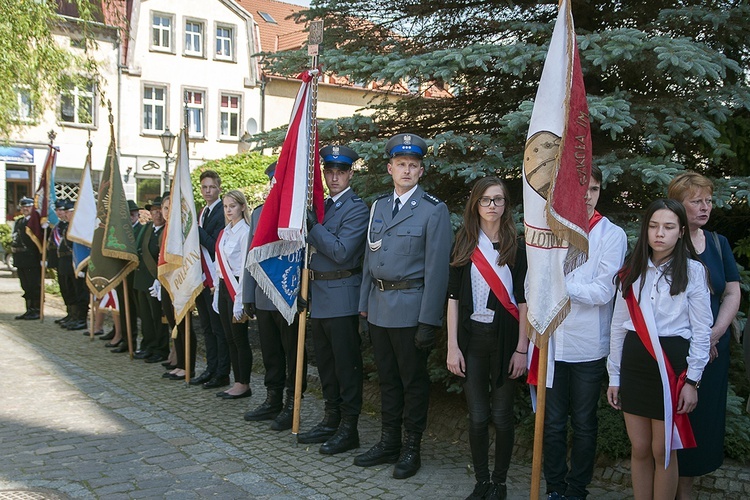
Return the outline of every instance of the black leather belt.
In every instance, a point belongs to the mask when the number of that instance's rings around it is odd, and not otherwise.
[[[398,281],[390,281],[372,278],[372,282],[380,291],[393,290],[401,290],[406,289],[417,288],[424,285],[424,281],[422,278],[414,279],[410,279]]]
[[[342,270],[322,272],[310,270],[310,280],[328,280],[341,279],[349,277],[362,272],[362,268],[360,267],[347,270]]]

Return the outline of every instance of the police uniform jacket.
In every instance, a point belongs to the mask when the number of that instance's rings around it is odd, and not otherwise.
[[[277,311],[276,307],[259,286],[245,266],[241,282],[243,289],[242,291],[243,303],[254,303],[257,309],[267,311]],[[257,228],[263,205],[260,205],[253,210],[251,217],[249,239],[251,243]]]
[[[149,222],[145,226],[142,232],[141,242],[138,246],[139,264],[134,274],[134,280],[133,285],[136,290],[145,291],[147,292],[156,279],[160,241],[164,225],[155,235],[153,223]]]
[[[47,261],[47,268],[52,269],[58,268],[59,264],[58,246],[55,237],[55,233],[62,235],[62,226],[66,223],[63,221],[59,221],[57,225],[49,227],[47,233],[47,251],[46,255]]]
[[[394,218],[392,214],[393,204],[393,193],[382,196],[375,201],[370,217],[363,268],[363,283],[360,296],[360,311],[367,312],[369,322],[377,326],[388,328],[415,327],[419,322],[441,327],[447,291],[452,233],[448,210],[444,203],[417,186],[416,190]],[[393,282],[417,279],[423,280],[423,285],[412,288],[381,291],[373,281],[378,279]]]
[[[330,318],[357,315],[359,311],[359,297],[362,280],[361,265],[364,251],[368,218],[368,210],[364,202],[350,188],[327,210],[323,223],[313,226],[308,236],[308,243],[315,248],[316,252],[312,254],[309,267],[313,271],[310,283],[311,297],[310,310],[311,318]],[[356,271],[350,276],[337,279],[314,279],[314,272],[351,271]]]
[[[74,274],[73,261],[72,244],[67,238],[67,232],[69,228],[69,222],[61,222],[58,226],[61,238],[60,244],[57,249],[58,261],[58,272],[62,274],[68,274],[66,275]]]
[[[11,245],[13,254],[13,260],[15,268],[27,268],[40,267],[41,255],[36,245],[26,232],[26,228],[28,223],[28,219],[24,217],[20,217],[15,223],[12,235],[12,241]]]

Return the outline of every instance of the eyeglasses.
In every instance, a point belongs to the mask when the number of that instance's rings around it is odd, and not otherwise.
[[[504,207],[505,203],[505,197],[496,197],[492,198],[486,197],[481,197],[478,201],[479,206],[484,207],[489,207],[492,202],[496,207]]]

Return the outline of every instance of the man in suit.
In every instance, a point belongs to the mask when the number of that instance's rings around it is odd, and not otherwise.
[[[362,260],[368,220],[368,208],[350,187],[353,163],[359,158],[355,151],[345,146],[326,146],[319,152],[324,162],[324,176],[330,196],[326,201],[324,220],[319,224],[314,212],[308,212],[308,244],[316,249],[310,259],[310,311],[312,335],[325,404],[323,420],[311,430],[298,436],[299,443],[322,443],[319,453],[332,455],[359,447],[358,420],[362,405],[362,387],[363,381],[358,312],[359,294],[362,278]]]
[[[162,321],[162,311],[161,304],[153,291],[160,287],[155,284],[157,280],[157,270],[160,242],[165,223],[161,208],[162,197],[156,197],[152,203],[145,205],[146,210],[150,210],[152,221],[146,224],[136,241],[139,258],[139,264],[134,273],[133,284],[136,294],[137,311],[141,319],[142,337],[141,349],[135,353],[135,357],[153,363],[164,361],[168,355],[169,347],[168,329]],[[122,345],[113,352],[127,352],[127,346]]]
[[[447,289],[452,232],[447,205],[425,191],[417,184],[425,171],[421,161],[428,148],[425,141],[414,134],[398,134],[386,143],[386,152],[390,158],[386,169],[393,179],[394,191],[376,199],[370,217],[363,267],[364,271],[359,304],[361,314],[367,317],[380,383],[382,427],[381,440],[365,453],[356,457],[354,463],[363,467],[396,462],[392,477],[402,479],[415,475],[421,465],[420,450],[421,436],[426,427],[430,383],[427,367],[427,357],[435,342],[435,329],[442,325]],[[405,432],[403,447],[401,437],[402,422]]]
[[[20,320],[34,320],[40,318],[41,278],[41,253],[39,247],[29,233],[33,234],[40,246],[43,238],[39,224],[38,212],[35,216],[36,221],[31,221],[34,210],[34,199],[23,196],[18,204],[23,216],[16,220],[12,234],[11,250],[13,255],[13,262],[23,289],[26,306],[26,311],[14,318]]]
[[[229,384],[230,362],[228,345],[219,315],[213,310],[212,303],[213,298],[210,287],[218,286],[218,280],[213,284],[210,275],[214,266],[216,241],[220,233],[226,225],[223,205],[220,198],[221,182],[220,176],[214,170],[205,170],[200,176],[201,194],[205,202],[205,206],[198,217],[198,227],[202,256],[202,263],[205,277],[203,290],[196,300],[196,306],[204,335],[207,365],[206,370],[197,377],[190,381],[190,385],[201,385],[206,389],[223,387]]]
[[[260,344],[265,370],[264,383],[267,393],[265,401],[256,408],[245,413],[244,417],[245,421],[257,421],[272,420],[270,429],[278,431],[291,429],[293,417],[298,333],[298,314],[290,326],[250,273],[245,268],[242,279],[244,305],[246,314],[251,318],[257,317]],[[259,205],[252,213],[250,228],[250,242],[257,228],[263,205]],[[307,362],[303,362],[302,393],[306,390],[306,378]],[[275,171],[276,161],[265,170],[271,180]],[[283,397],[286,388],[286,398]]]

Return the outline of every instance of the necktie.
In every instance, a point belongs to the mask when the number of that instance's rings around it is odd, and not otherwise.
[[[201,227],[203,227],[208,216],[210,211],[209,207],[205,207],[202,215],[201,222]]]
[[[325,213],[327,213],[333,205],[334,204],[333,199],[329,197],[326,201],[325,204]]]
[[[399,198],[396,198],[392,214],[392,217],[395,218],[395,217],[399,211],[401,202]]]

